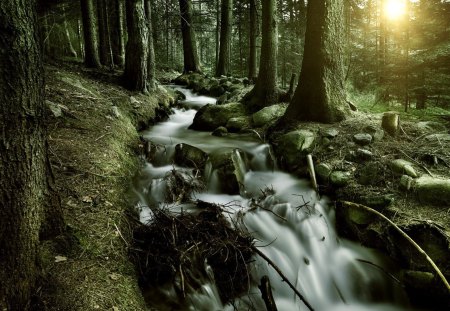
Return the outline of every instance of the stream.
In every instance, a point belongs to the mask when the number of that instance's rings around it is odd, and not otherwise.
[[[315,310],[375,310],[379,311],[402,310],[411,310],[401,286],[389,272],[392,267],[388,259],[378,253],[337,236],[334,223],[334,208],[326,198],[319,198],[307,180],[301,180],[290,174],[277,169],[272,158],[269,145],[257,140],[251,135],[230,134],[225,137],[212,136],[210,132],[201,132],[188,129],[198,109],[206,104],[217,102],[214,98],[195,95],[190,90],[177,86],[170,86],[184,93],[187,98],[181,102],[186,108],[175,108],[168,120],[155,125],[142,133],[144,138],[161,147],[156,154],[152,163],[147,162],[134,186],[141,222],[152,221],[152,212],[149,206],[169,208],[175,212],[194,208],[194,204],[164,204],[166,184],[163,177],[174,168],[186,174],[193,174],[193,169],[175,166],[173,160],[175,145],[182,143],[198,147],[209,154],[232,148],[239,148],[248,155],[249,161],[244,161],[238,151],[233,154],[233,160],[245,178],[239,194],[232,195],[221,193],[221,184],[228,181],[220,180],[208,161],[204,170],[204,177],[207,184],[207,190],[192,195],[192,199],[224,205],[231,223],[235,217],[243,217],[242,222],[255,239],[255,246],[275,263]],[[189,295],[186,310],[266,310],[257,285],[264,274],[269,277],[274,297],[278,310],[309,310],[304,304],[266,261],[255,255],[252,272],[253,283],[248,293],[234,302],[233,306],[221,303],[212,275],[204,279],[202,289]],[[172,289],[167,289],[159,300],[167,302],[167,307],[160,303],[157,307],[162,310],[172,310],[169,302],[178,298]],[[244,213],[255,206],[250,203],[266,189],[271,193],[259,203],[260,208],[250,213]]]

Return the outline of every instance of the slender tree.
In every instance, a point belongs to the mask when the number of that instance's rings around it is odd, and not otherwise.
[[[200,62],[197,49],[197,45],[195,32],[193,27],[192,16],[192,5],[191,0],[179,0],[180,11],[181,25],[181,29],[183,40],[184,69],[184,73],[193,72],[201,72]]]
[[[220,43],[219,58],[216,71],[216,76],[228,75],[230,68],[230,62],[229,64],[230,57],[230,53],[231,31],[232,22],[233,0],[222,0],[221,11],[221,20],[220,39]]]
[[[108,67],[112,67],[114,65],[113,60],[112,50],[110,36],[109,16],[108,11],[109,11],[108,4],[106,0],[97,0],[98,29],[99,35],[100,58],[101,64],[102,64]]]
[[[83,22],[83,26],[85,54],[85,65],[88,67],[97,68],[101,67],[99,56],[98,47],[96,20],[94,12],[94,5],[93,0],[80,0],[82,17]]]
[[[247,103],[249,109],[255,111],[267,106],[273,105],[278,101],[279,95],[279,91],[277,88],[277,42],[278,38],[277,21],[277,5],[275,0],[262,1],[262,38],[261,53],[259,69],[259,74],[254,87],[250,92],[245,95],[243,100]]]
[[[343,45],[344,28],[342,27],[344,19],[343,2],[339,0],[308,1],[306,34],[303,63],[298,86],[282,120],[289,122],[303,120],[330,123],[344,119],[348,111],[344,86]]]
[[[156,84],[155,70],[156,64],[154,46],[153,29],[152,18],[153,20],[152,13],[152,7],[151,0],[146,0],[145,5],[145,10],[146,16],[149,35],[148,38],[148,59],[147,63],[148,79],[148,84],[149,90],[153,90],[155,88]]]
[[[257,48],[256,48],[258,32],[257,15],[257,9],[256,0],[250,0],[249,12],[250,16],[249,43],[249,54],[248,67],[249,65],[248,72],[248,79],[256,82],[257,74]]]
[[[123,76],[124,85],[129,89],[146,93],[148,90],[148,39],[149,34],[145,13],[144,0],[127,0],[126,5],[128,40],[126,48],[125,64],[125,68]]]
[[[0,308],[12,311],[29,310],[31,296],[34,292],[39,271],[38,254],[39,236],[49,232],[42,232],[46,218],[45,213],[51,211],[49,204],[52,193],[51,184],[52,175],[47,153],[46,141],[44,97],[43,70],[38,38],[35,2],[31,0],[1,0],[0,5],[0,152]],[[61,224],[52,223],[57,226],[52,230],[61,229]],[[62,221],[60,213],[57,218]]]
[[[111,13],[111,42],[113,57],[114,64],[120,67],[124,65],[125,50],[124,35],[124,27],[123,23],[124,19],[124,13],[123,4],[121,0],[109,0],[110,6],[112,8]]]

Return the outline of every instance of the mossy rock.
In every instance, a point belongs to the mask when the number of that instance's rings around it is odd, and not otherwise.
[[[275,146],[274,150],[280,162],[283,167],[294,170],[299,168],[301,166],[306,162],[305,158],[307,154],[311,152],[314,146],[316,139],[316,137],[314,133],[308,130],[296,130],[283,135],[279,138]]]
[[[220,126],[225,126],[230,118],[241,117],[245,115],[246,113],[245,107],[239,103],[230,103],[222,105],[211,105],[211,104],[203,106],[196,114],[194,118],[193,123],[189,128],[191,129],[198,130],[211,131],[215,129]]]
[[[274,105],[266,107],[256,112],[252,115],[252,118],[254,126],[259,127],[275,122],[278,119],[283,116],[286,110],[287,106],[284,104],[277,104],[279,105]]]
[[[441,179],[425,176],[415,180],[414,186],[414,190],[418,198],[421,203],[425,203],[433,205],[439,205],[450,206],[450,179]]]
[[[249,117],[245,116],[240,116],[242,117],[234,117],[229,119],[226,125],[226,129],[227,128],[229,132],[238,132],[244,129],[247,129],[251,127],[250,125],[251,121]]]
[[[203,168],[206,162],[208,156],[204,151],[196,147],[186,144],[182,143],[175,146],[175,151],[174,160],[175,164],[186,167],[191,167],[199,169]]]

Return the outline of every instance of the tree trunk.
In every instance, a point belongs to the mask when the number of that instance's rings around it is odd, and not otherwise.
[[[0,246],[0,308],[12,311],[29,309],[30,297],[35,291],[36,279],[39,273],[39,267],[37,263],[37,250],[44,211],[50,191],[47,179],[50,168],[47,154],[46,141],[44,99],[43,70],[37,32],[37,19],[35,13],[34,1],[24,0],[1,0],[0,5],[0,82]]]
[[[98,29],[99,33],[100,59],[100,63],[108,67],[113,67],[113,62],[111,44],[109,29],[108,9],[106,0],[97,0]]]
[[[63,18],[63,25],[65,34],[68,44],[69,56],[76,58],[77,58],[77,53],[74,48],[72,42],[69,30],[69,25],[68,27],[67,19],[65,11],[66,4],[64,2],[62,6]]]
[[[148,91],[148,37],[149,35],[146,21],[144,5],[144,0],[127,0],[126,5],[127,22],[128,40],[126,48],[125,67],[123,78],[125,87],[131,90],[138,91],[145,93]]]
[[[257,77],[257,51],[256,47],[258,32],[257,15],[257,11],[256,0],[250,0],[250,15],[249,50],[249,64],[248,79],[252,81],[256,81]]]
[[[96,27],[96,20],[94,12],[94,5],[93,0],[80,0],[82,17],[83,22],[83,26],[85,54],[85,66],[93,68],[99,68],[101,67],[98,50],[98,43]]]
[[[123,5],[121,0],[110,0],[110,7],[112,12],[111,21],[111,42],[113,53],[113,60],[115,65],[122,67],[124,64],[125,47],[124,38],[124,27],[123,23],[124,19],[124,12]]]
[[[343,58],[344,54],[343,43],[344,30],[342,26],[344,18],[343,2],[339,0],[308,1],[307,22],[304,55],[298,86],[284,116],[285,121],[293,122],[303,120],[330,123],[344,119],[348,111],[344,86],[344,75]]]
[[[250,110],[255,111],[267,106],[277,103],[279,95],[276,82],[277,74],[277,42],[278,38],[277,23],[277,8],[275,0],[262,1],[262,35],[261,55],[259,69],[259,74],[254,87],[250,92],[245,95],[244,100]]]
[[[151,0],[146,0],[145,5],[145,10],[147,21],[149,35],[148,36],[148,59],[147,63],[148,79],[148,84],[149,90],[153,90],[156,87],[155,68],[156,64],[154,46],[154,40],[152,33],[153,33],[152,16],[152,7]]]
[[[219,58],[216,72],[216,76],[228,75],[229,71],[230,45],[232,20],[233,0],[222,0],[221,13],[220,43]]]
[[[195,33],[193,26],[192,17],[192,5],[191,0],[179,0],[181,23],[181,28],[183,40],[184,64],[184,73],[193,72],[201,72],[200,64],[197,49],[197,45]]]

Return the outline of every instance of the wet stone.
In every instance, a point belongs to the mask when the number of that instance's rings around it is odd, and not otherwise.
[[[370,134],[364,133],[358,133],[360,134],[355,134],[353,137],[354,142],[360,145],[364,146],[370,144],[372,141],[372,137]]]
[[[228,133],[228,131],[226,127],[221,126],[217,128],[212,132],[211,136],[212,135],[214,136],[221,137],[226,136]]]
[[[329,177],[332,171],[332,170],[331,166],[325,163],[321,163],[315,166],[315,171],[317,176],[320,181],[324,182],[328,182]]]
[[[343,187],[347,185],[350,182],[352,174],[350,172],[344,171],[335,171],[330,174],[330,183],[335,186],[338,187]]]

